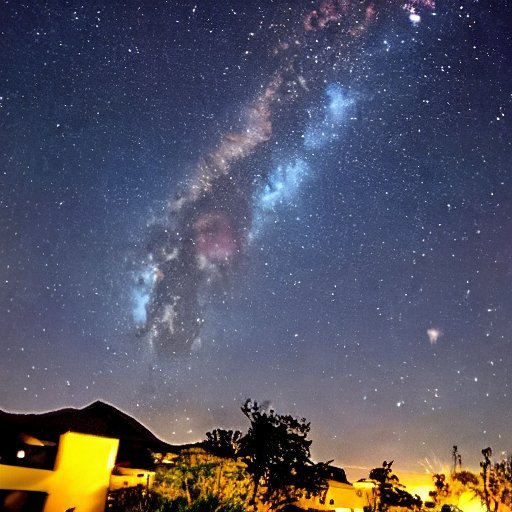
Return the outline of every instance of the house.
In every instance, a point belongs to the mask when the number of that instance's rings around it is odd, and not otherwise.
[[[60,512],[76,510],[87,512],[104,512],[107,491],[136,485],[151,486],[154,478],[152,451],[173,452],[178,448],[161,441],[145,427],[130,416],[107,404],[98,401],[82,409],[66,409],[40,414],[17,414],[0,411],[0,422],[3,431],[0,440],[0,510],[22,512]]]
[[[111,474],[114,467],[119,443],[118,439],[107,438],[72,432],[68,432],[60,436],[53,468],[40,467],[40,457],[33,458],[30,451],[18,450],[18,460],[16,464],[0,464],[0,509],[4,511],[59,512],[77,509],[84,512],[102,512],[105,507],[105,499],[109,487]]]
[[[330,472],[327,479],[328,487],[325,492],[317,496],[303,497],[297,501],[296,505],[303,510],[338,512],[363,512],[363,508],[370,504],[373,496],[373,489],[366,489],[348,482],[345,472],[342,468],[330,467]]]

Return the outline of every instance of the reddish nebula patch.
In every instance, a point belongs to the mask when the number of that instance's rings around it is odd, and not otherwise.
[[[306,15],[303,21],[305,30],[308,31],[320,30],[325,28],[332,22],[337,22],[341,20],[344,13],[349,9],[349,4],[347,0],[324,0],[318,9],[312,11]]]
[[[231,224],[226,213],[222,212],[217,212],[213,213],[206,213],[200,215],[194,224],[196,249],[198,255],[203,256],[212,261],[223,261],[231,258],[237,249],[237,242],[233,234]]]

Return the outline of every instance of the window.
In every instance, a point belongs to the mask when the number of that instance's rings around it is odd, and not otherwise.
[[[8,490],[0,490],[0,509],[4,512],[42,512],[47,498],[47,493],[30,491]]]

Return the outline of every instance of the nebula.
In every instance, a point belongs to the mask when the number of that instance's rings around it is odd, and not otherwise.
[[[303,185],[310,175],[308,166],[306,162],[299,158],[279,165],[271,171],[266,183],[254,193],[253,204],[253,218],[252,227],[250,233],[250,240],[255,240],[261,234],[264,227],[270,217],[280,208],[288,206],[294,201]]]
[[[435,345],[443,334],[441,330],[437,328],[433,327],[427,329],[427,335],[429,339],[431,345]]]
[[[356,101],[338,84],[330,84],[322,96],[314,96],[323,76],[323,69],[333,69],[346,58],[351,44],[367,31],[380,13],[377,3],[343,0],[325,0],[307,13],[297,13],[299,23],[292,23],[288,34],[281,37],[271,57],[276,59],[276,70],[258,95],[244,109],[244,123],[240,130],[226,133],[212,150],[199,158],[192,177],[169,204],[167,219],[159,226],[154,227],[149,237],[146,256],[139,271],[135,273],[132,297],[132,313],[141,337],[149,343],[159,355],[167,357],[190,353],[198,345],[203,322],[203,306],[217,277],[225,274],[236,262],[263,225],[267,214],[286,202],[292,201],[312,171],[308,160],[310,153],[336,141]],[[273,154],[271,143],[276,136],[276,127],[281,134],[300,133],[301,143],[286,156]],[[413,0],[398,6],[410,14],[424,8],[434,8],[432,0]],[[299,110],[304,114],[295,129],[290,128],[286,115]],[[275,165],[253,165],[258,155],[267,152]],[[307,98],[318,105],[309,110],[297,107],[297,100]],[[329,43],[323,45],[319,42],[320,32],[329,33]]]
[[[202,213],[194,223],[195,239],[195,244],[198,257],[207,262],[228,262],[234,255],[238,246],[238,241],[233,235],[229,215],[223,211],[216,213]]]
[[[137,325],[144,325],[147,320],[147,308],[156,280],[156,269],[150,266],[146,266],[134,275],[135,284],[132,291],[132,313],[134,320]]]
[[[321,110],[320,115],[317,115],[318,119],[313,120],[308,126],[304,135],[304,146],[308,149],[320,148],[333,141],[339,136],[341,127],[345,124],[347,118],[350,114],[352,108],[355,104],[355,100],[344,92],[342,87],[337,84],[332,84],[327,87],[325,94],[327,98],[327,103]]]

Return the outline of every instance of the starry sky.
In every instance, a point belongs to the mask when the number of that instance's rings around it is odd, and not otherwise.
[[[82,407],[99,398],[133,415],[166,441],[180,443],[200,440],[215,427],[248,429],[240,408],[246,398],[270,402],[276,410],[311,420],[314,458],[350,468],[380,466],[383,459],[395,459],[395,467],[413,471],[449,465],[452,445],[458,445],[464,465],[477,467],[481,449],[491,445],[495,454],[512,450],[510,426],[512,419],[512,168],[511,124],[512,42],[507,2],[408,0],[275,0],[78,2],[71,0],[32,2],[0,0],[0,408],[11,411],[44,411],[64,406]]]

